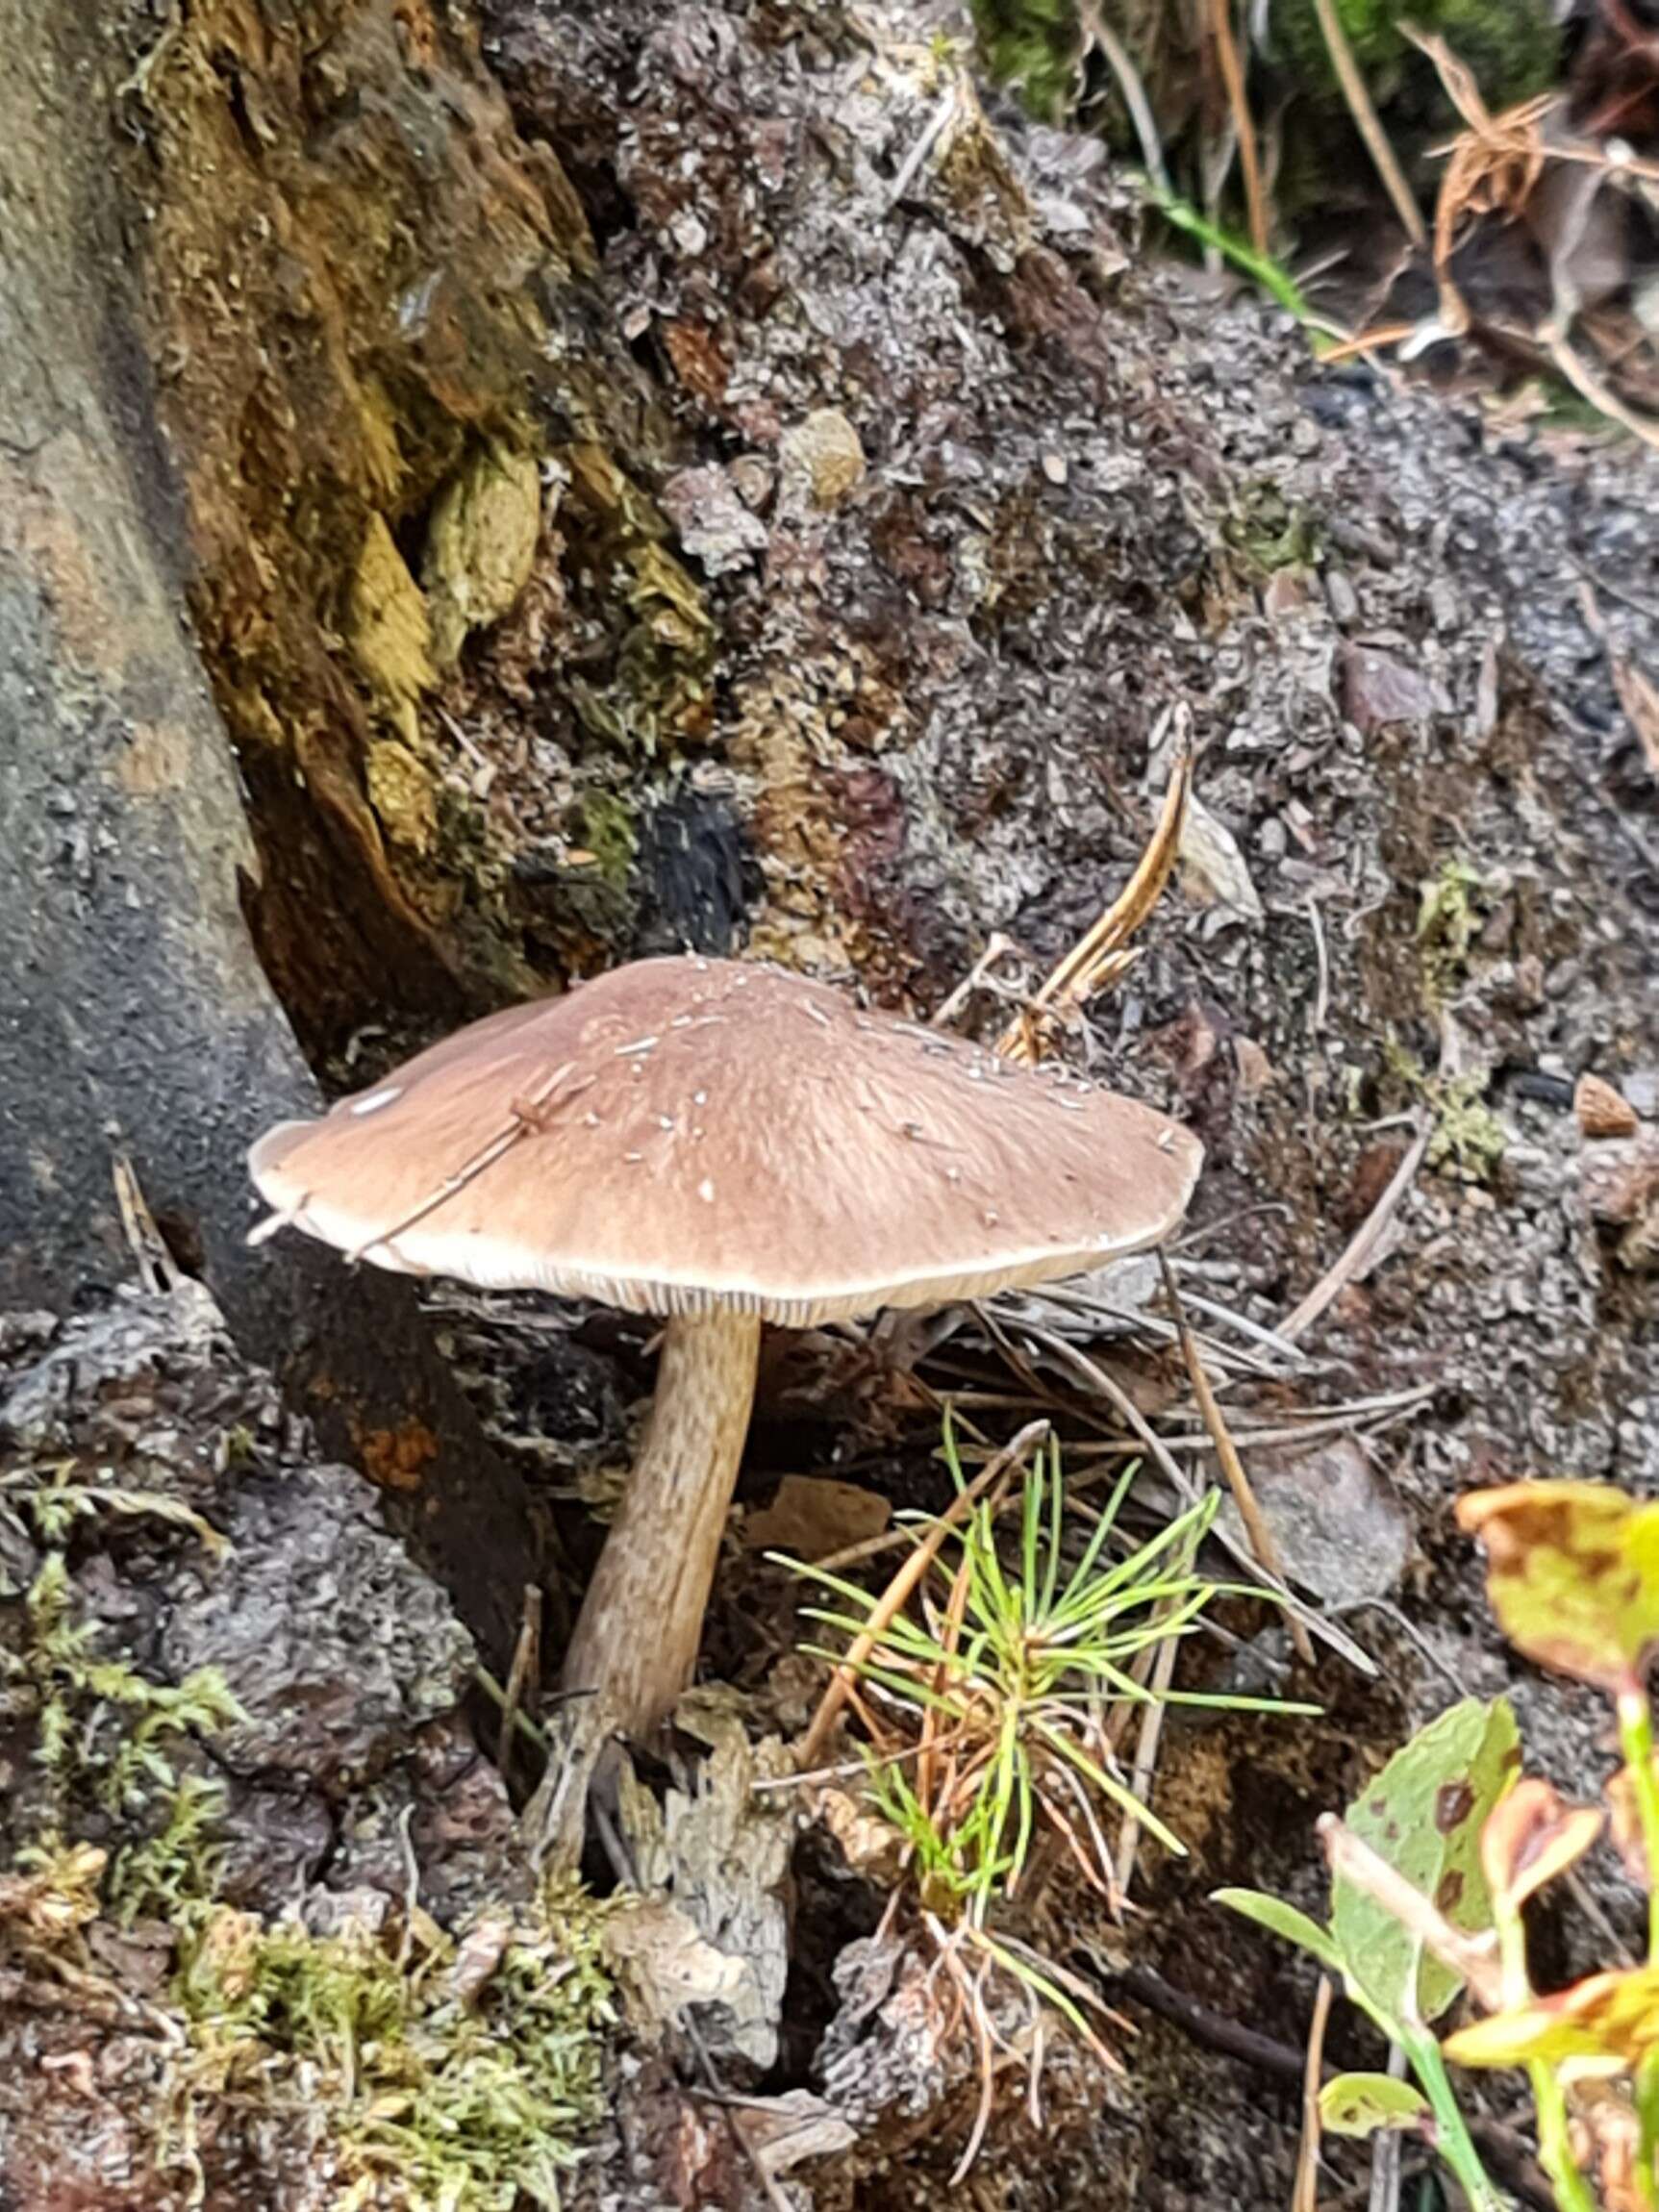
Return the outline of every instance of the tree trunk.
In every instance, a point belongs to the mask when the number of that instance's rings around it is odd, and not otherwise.
[[[123,22],[93,23],[79,1],[0,0],[0,189],[5,257],[0,281],[0,1299],[68,1310],[132,1272],[112,1191],[112,1155],[123,1147],[176,1254],[210,1283],[243,1345],[275,1366],[330,1447],[380,1477],[491,1652],[507,1644],[532,1545],[526,1502],[434,1356],[408,1288],[344,1269],[296,1243],[249,1252],[245,1146],[271,1118],[312,1110],[316,1091],[248,936],[241,905],[260,884],[232,754],[186,627],[181,515],[155,431],[151,377],[136,324],[106,128]]]

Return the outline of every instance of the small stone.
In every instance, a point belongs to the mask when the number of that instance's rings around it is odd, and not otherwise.
[[[1394,724],[1422,722],[1449,710],[1449,702],[1441,687],[1422,670],[1381,649],[1348,644],[1342,649],[1343,713],[1358,731],[1368,736]]]
[[[1336,569],[1325,577],[1325,592],[1333,618],[1341,625],[1348,626],[1359,618],[1360,609],[1357,593],[1345,572]]]
[[[716,464],[679,471],[663,486],[662,504],[675,526],[684,551],[701,564],[711,578],[740,567],[767,549],[769,541],[767,527],[744,501],[727,470]]]
[[[1050,484],[1061,487],[1068,481],[1068,467],[1064,455],[1053,451],[1045,451],[1042,457],[1043,472]]]
[[[1594,1139],[1624,1138],[1636,1135],[1640,1121],[1628,1100],[1614,1087],[1599,1076],[1588,1072],[1580,1077],[1573,1095],[1574,1110],[1580,1128],[1586,1137]]]
[[[1288,848],[1288,832],[1282,819],[1276,816],[1270,816],[1261,825],[1256,834],[1256,848],[1268,862],[1277,862],[1284,857]]]
[[[708,244],[707,227],[691,210],[681,211],[669,226],[669,234],[679,250],[690,258],[703,254]]]
[[[805,490],[812,504],[826,510],[840,507],[864,479],[867,465],[857,429],[840,409],[828,408],[816,410],[785,434],[779,446],[785,483],[791,490]]]

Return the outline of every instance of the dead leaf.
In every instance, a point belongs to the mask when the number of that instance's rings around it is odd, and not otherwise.
[[[605,1923],[603,1941],[605,1959],[622,1993],[631,2023],[646,2041],[655,2042],[691,2004],[721,2003],[738,2008],[753,1979],[747,1962],[719,1950],[703,1937],[686,1911],[663,1898],[641,1898],[629,1900]]]
[[[1575,1115],[1583,1134],[1592,1138],[1617,1138],[1634,1136],[1639,1128],[1638,1118],[1628,1102],[1615,1087],[1594,1073],[1586,1073],[1579,1078],[1573,1096]]]
[[[897,1877],[902,1858],[902,1839],[889,1822],[871,1814],[858,1797],[839,1788],[823,1787],[815,1797],[816,1812],[837,1841],[850,1869],[885,1885]]]
[[[1495,2014],[1451,2035],[1443,2048],[1455,2064],[1470,2067],[1516,2067],[1534,2060],[1568,2069],[1578,2078],[1613,2078],[1632,2073],[1659,2044],[1659,1967],[1647,1966],[1636,1970],[1599,1973],[1535,2002]]]
[[[1264,919],[1263,905],[1233,834],[1194,795],[1188,797],[1181,828],[1178,854],[1183,888],[1197,904],[1207,907],[1224,907],[1252,923]]]
[[[1494,1896],[1515,1910],[1545,1885],[1576,1863],[1599,1837],[1604,1819],[1596,1807],[1569,1805],[1548,1782],[1537,1777],[1525,1777],[1492,1810],[1482,1831],[1480,1848],[1483,1870]]]
[[[741,1536],[749,1548],[781,1550],[810,1563],[884,1533],[891,1520],[891,1503],[873,1492],[831,1478],[787,1474],[770,1504],[745,1517]]]

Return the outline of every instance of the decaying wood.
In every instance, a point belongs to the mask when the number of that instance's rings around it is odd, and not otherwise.
[[[316,1093],[242,920],[261,867],[248,837],[236,764],[189,642],[178,579],[184,556],[171,485],[150,418],[153,399],[107,144],[88,117],[113,131],[125,11],[99,22],[79,6],[42,9],[2,0],[0,39],[13,59],[0,87],[0,186],[8,211],[0,295],[0,911],[8,980],[0,998],[0,1300],[66,1309],[127,1276],[132,1265],[111,1172],[119,1146],[179,1263],[206,1276],[247,1349],[274,1363],[332,1450],[367,1465],[446,1572],[487,1643],[512,1640],[497,1562],[529,1556],[529,1525],[516,1481],[498,1463],[426,1342],[407,1288],[347,1271],[291,1239],[282,1251],[247,1251],[246,1145],[270,1119],[313,1110]]]

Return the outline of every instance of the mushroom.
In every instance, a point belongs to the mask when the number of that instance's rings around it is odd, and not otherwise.
[[[917,1023],[867,1014],[837,991],[778,968],[691,957],[652,959],[474,1023],[316,1120],[279,1124],[253,1146],[250,1169],[275,1219],[381,1267],[494,1288],[535,1288],[666,1319],[649,1425],[564,1662],[566,1688],[594,1692],[606,1726],[640,1736],[661,1721],[691,1678],[753,1399],[763,1322],[797,1328],[892,1307],[929,1307],[1080,1271],[1158,1242],[1182,1217],[1202,1159],[1197,1139],[1159,1113],[1054,1070],[1029,1071]]]

